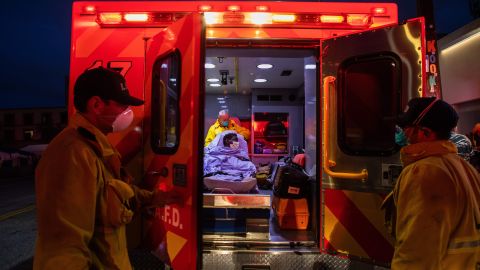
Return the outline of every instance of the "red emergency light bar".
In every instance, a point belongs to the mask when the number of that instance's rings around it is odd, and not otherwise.
[[[248,26],[262,25],[262,27],[273,27],[293,25],[297,27],[302,26],[312,26],[330,28],[363,28],[372,25],[372,14],[317,14],[305,13],[295,14],[287,13],[255,12],[204,12],[206,24],[211,26],[220,27],[234,26],[238,27],[239,25]],[[187,13],[167,12],[101,12],[97,14],[97,23],[103,27],[164,27],[182,18]],[[198,7],[204,9],[208,9],[205,7]]]
[[[169,13],[147,12],[101,12],[97,14],[96,22],[100,25],[104,27],[164,27],[182,18],[187,13]]]

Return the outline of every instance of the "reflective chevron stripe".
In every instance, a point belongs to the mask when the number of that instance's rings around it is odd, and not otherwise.
[[[379,194],[339,190],[333,190],[327,189],[324,194],[325,206],[324,226],[325,246],[327,250],[334,251],[379,262],[386,263],[390,262],[393,255],[393,240],[388,233],[386,228],[383,224],[383,213],[380,209],[382,198]]]
[[[464,251],[465,249],[469,249],[476,248],[480,247],[480,239],[473,239],[471,240],[453,240],[449,243],[448,247],[448,251],[449,253],[457,251]]]

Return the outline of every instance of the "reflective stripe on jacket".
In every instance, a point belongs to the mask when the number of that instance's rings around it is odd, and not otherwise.
[[[457,149],[453,143],[446,141],[436,141],[409,145],[403,148],[401,152],[402,161],[405,167],[398,180],[393,193],[397,210],[396,229],[396,243],[394,257],[392,263],[392,270],[405,269],[446,269],[476,269],[477,264],[480,260],[480,236],[478,224],[480,220],[480,214],[478,206],[480,199],[480,177],[473,167],[457,155]]]

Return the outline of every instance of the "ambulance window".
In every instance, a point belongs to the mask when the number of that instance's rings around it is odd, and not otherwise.
[[[152,88],[152,99],[151,114],[152,128],[151,145],[154,152],[158,154],[172,154],[176,152],[179,142],[179,123],[180,119],[179,114],[180,78],[180,56],[178,50],[164,57],[157,59],[153,67]]]
[[[347,59],[340,65],[338,81],[338,114],[339,118],[338,125],[338,140],[340,149],[347,154],[356,155],[388,155],[398,151],[398,147],[395,143],[395,119],[400,111],[401,77],[401,61],[397,55],[386,53],[379,55],[372,55]]]

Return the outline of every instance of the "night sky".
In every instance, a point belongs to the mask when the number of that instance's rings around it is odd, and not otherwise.
[[[0,47],[1,62],[0,75],[0,109],[13,108],[54,107],[65,107],[66,80],[68,75],[69,65],[70,30],[71,22],[70,16],[72,0],[33,0],[17,1],[2,1],[2,13],[0,20],[2,27]],[[436,27],[437,33],[449,33],[473,20],[469,12],[469,0],[434,0]],[[416,16],[416,0],[402,0],[397,2],[399,8],[399,22]],[[367,1],[363,0],[359,2],[395,2],[397,1]]]

